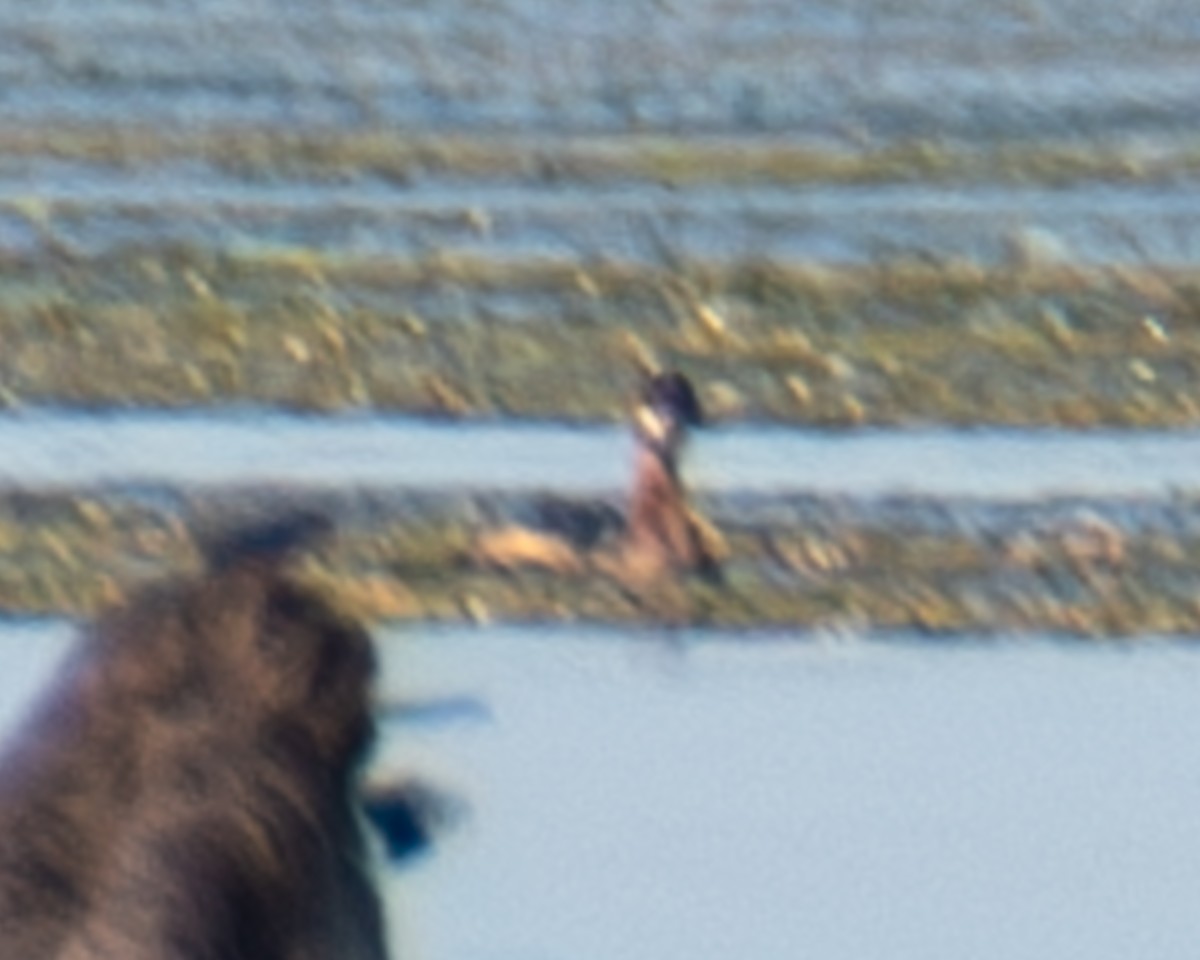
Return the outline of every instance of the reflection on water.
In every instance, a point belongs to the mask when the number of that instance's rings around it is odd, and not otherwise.
[[[1092,960],[1191,957],[1200,928],[1191,895],[1200,883],[1200,651],[1180,643],[1103,647],[1033,641],[936,647],[901,638],[625,635],[615,631],[431,630],[381,631],[383,703],[480,702],[470,715],[390,711],[373,775],[415,771],[461,794],[471,811],[430,857],[388,877],[385,892],[401,955],[432,960],[788,958],[800,955],[839,960],[879,957],[933,960],[1086,956]],[[0,633],[0,723],[5,729],[62,652],[66,627],[6,626]]]

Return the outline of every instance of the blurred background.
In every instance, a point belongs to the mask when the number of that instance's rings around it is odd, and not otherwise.
[[[1197,415],[1197,202],[1200,27],[1186,2],[1040,2],[579,2],[560,12],[520,0],[431,4],[99,1],[82,14],[68,1],[0,8],[0,392],[5,494],[0,500],[0,607],[15,613],[89,612],[142,575],[190,561],[189,519],[242,498],[324,495],[349,535],[327,569],[362,611],[394,618],[644,619],[644,612],[601,586],[479,576],[455,565],[477,530],[527,514],[538,490],[618,500],[626,463],[619,428],[642,369],[675,366],[692,376],[716,429],[695,445],[691,476],[704,512],[729,540],[732,591],[688,600],[675,618],[728,625],[858,623],[943,630],[1032,626],[1083,634],[1194,630],[1199,613],[1189,555],[1197,524],[1187,491]]]
[[[487,711],[390,723],[374,776],[419,766],[458,786],[475,812],[427,862],[387,887],[405,955],[435,958],[913,957],[1188,956],[1200,927],[1187,907],[1197,877],[1195,637],[1200,630],[1200,191],[1200,15],[1186,0],[584,0],[552,5],[526,0],[46,0],[0,3],[0,633],[5,723],[41,684],[77,619],[163,571],[195,568],[194,532],[217,518],[304,503],[332,512],[343,534],[307,571],[380,628],[387,698],[477,696]],[[544,515],[549,501],[621,510],[631,448],[623,424],[642,372],[677,367],[694,379],[713,426],[696,434],[684,465],[696,507],[723,539],[725,579],[633,593],[601,577],[478,570],[468,558],[480,532]]]

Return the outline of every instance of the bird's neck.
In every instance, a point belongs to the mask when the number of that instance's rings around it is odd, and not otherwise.
[[[660,531],[678,516],[686,515],[686,495],[681,482],[676,456],[643,446],[638,448],[635,464],[635,476],[629,511],[629,526],[634,533]]]

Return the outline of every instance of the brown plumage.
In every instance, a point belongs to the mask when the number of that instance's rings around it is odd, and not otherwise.
[[[316,592],[289,579],[283,569],[288,557],[327,526],[307,516],[251,530],[211,545],[208,573],[152,587],[103,618],[85,635],[53,688],[0,764],[0,957],[60,960],[382,960],[386,955],[381,909],[368,874],[354,795],[357,770],[374,732],[368,694],[375,662],[368,634],[333,610]]]
[[[634,412],[633,427],[637,444],[633,484],[623,528],[611,541],[595,546],[574,534],[583,524],[556,523],[557,530],[542,530],[513,524],[484,534],[474,543],[474,559],[481,564],[500,568],[537,567],[571,575],[596,571],[624,582],[643,583],[671,574],[696,573],[713,579],[719,575],[719,565],[701,524],[689,505],[678,462],[690,427],[701,426],[704,417],[691,382],[680,372],[666,372],[647,379]]]

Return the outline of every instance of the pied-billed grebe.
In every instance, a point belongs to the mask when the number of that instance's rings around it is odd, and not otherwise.
[[[696,516],[691,511],[678,463],[690,429],[703,425],[703,412],[691,382],[682,373],[671,371],[651,375],[642,387],[632,420],[636,444],[634,479],[623,529],[605,543],[604,529],[623,526],[599,510],[558,500],[550,501],[537,526],[512,525],[484,533],[474,545],[474,559],[484,565],[503,568],[534,567],[566,573],[597,571],[620,580],[637,582],[654,579],[670,573],[696,573],[711,579],[719,575],[718,563]]]

